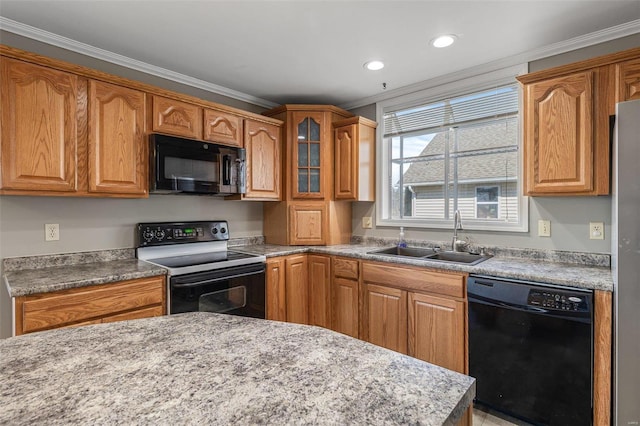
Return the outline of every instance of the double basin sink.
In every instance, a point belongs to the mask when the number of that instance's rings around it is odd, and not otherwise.
[[[492,256],[461,252],[445,251],[437,251],[433,249],[421,247],[392,247],[368,252],[368,254],[372,254],[399,257],[406,257],[434,261],[438,261],[450,263],[456,263],[470,265],[474,265],[484,261]]]

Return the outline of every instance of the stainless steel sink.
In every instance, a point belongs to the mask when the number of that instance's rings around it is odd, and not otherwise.
[[[490,258],[492,256],[485,256],[477,254],[466,253],[462,252],[439,252],[432,255],[426,256],[426,259],[446,262],[461,263],[470,265],[474,265]]]
[[[400,257],[405,257],[436,261],[451,263],[457,263],[470,265],[474,265],[484,261],[491,257],[475,254],[461,252],[445,251],[437,251],[431,248],[419,247],[391,247],[389,248],[381,249],[368,252],[368,254],[373,254]]]
[[[368,252],[368,254],[375,254],[395,256],[400,256],[416,258],[420,258],[436,254],[436,251],[432,249],[423,247],[392,247]]]

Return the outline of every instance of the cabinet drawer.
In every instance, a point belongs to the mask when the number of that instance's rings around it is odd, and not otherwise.
[[[93,321],[103,317],[116,315],[143,308],[155,306],[164,312],[164,300],[165,282],[164,277],[153,277],[136,280],[125,281],[120,283],[86,287],[26,297],[17,299],[16,313],[18,317],[16,334],[24,333],[78,323],[93,323],[102,321]],[[132,318],[125,315],[120,319],[128,319]]]
[[[363,265],[363,282],[382,284],[404,289],[435,293],[454,297],[465,298],[465,274],[433,271],[420,268],[410,267],[394,267],[381,264],[364,262]]]
[[[359,276],[358,260],[333,257],[333,275],[336,277],[340,277],[349,279],[353,279],[357,280]]]

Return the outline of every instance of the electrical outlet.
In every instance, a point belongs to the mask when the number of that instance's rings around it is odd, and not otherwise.
[[[57,241],[60,239],[59,230],[59,224],[45,224],[45,241]]]
[[[550,225],[550,221],[548,220],[539,220],[538,223],[538,236],[545,237],[550,237],[551,233]]]
[[[372,217],[363,217],[362,220],[362,228],[365,229],[371,229],[372,227]]]
[[[602,222],[590,222],[589,227],[589,235],[590,239],[594,239],[603,240],[604,238],[604,223]]]

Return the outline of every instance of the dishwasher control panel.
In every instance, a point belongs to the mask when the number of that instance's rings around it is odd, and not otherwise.
[[[558,291],[549,289],[550,290],[530,289],[527,301],[528,305],[542,308],[566,311],[581,312],[587,312],[590,310],[587,302],[587,297],[583,294]]]

